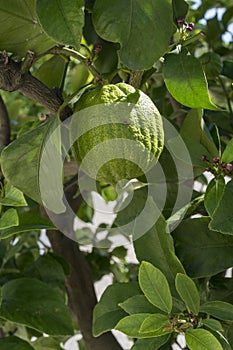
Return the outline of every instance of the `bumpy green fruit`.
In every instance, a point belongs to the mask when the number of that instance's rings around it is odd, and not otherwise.
[[[119,83],[115,85],[111,84],[95,87],[82,95],[77,104],[73,118],[71,127],[75,141],[73,146],[74,152],[77,162],[86,173],[92,178],[112,184],[116,184],[119,180],[136,178],[147,172],[157,160],[163,149],[164,139],[162,119],[157,109],[148,96],[138,89],[124,83]]]

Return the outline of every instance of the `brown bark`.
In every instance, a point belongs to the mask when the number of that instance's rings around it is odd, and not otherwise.
[[[7,146],[10,141],[10,122],[7,110],[3,100],[2,99],[1,95],[0,98],[0,146]]]

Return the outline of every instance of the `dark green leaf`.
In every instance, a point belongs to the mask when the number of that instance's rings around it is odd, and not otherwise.
[[[198,315],[199,310],[200,306],[200,298],[199,293],[195,284],[192,280],[191,278],[186,275],[179,273],[176,277],[176,288],[181,298],[185,304],[189,313],[191,313],[195,315]]]
[[[15,207],[22,206],[27,206],[27,203],[22,192],[9,184],[7,184],[5,188],[5,191],[4,198],[0,199],[0,204],[4,205],[5,206],[17,206]]]
[[[119,55],[122,63],[129,68],[135,70],[141,70],[151,68],[155,61],[165,54],[168,48],[173,29],[172,20],[172,7],[171,0],[160,0],[132,1],[118,0],[113,2],[109,2],[104,0],[96,0],[93,10],[93,19],[96,31],[104,40],[120,43],[121,47]],[[123,14],[119,17],[119,13]]]
[[[165,276],[159,269],[155,267],[149,262],[143,261],[140,266],[139,273],[139,284],[142,290],[146,297],[149,301],[151,303],[161,310],[165,312],[170,313],[172,309],[172,298],[167,280]]]
[[[233,213],[232,208],[233,184],[233,180],[230,180],[225,187],[225,190],[220,201],[219,202],[218,206],[214,212],[213,215],[212,220],[209,225],[210,229],[226,234],[233,235]],[[225,260],[225,255],[224,258]]]
[[[222,155],[221,160],[222,162],[229,163],[233,161],[233,137],[227,144],[227,145]]]
[[[161,311],[160,310],[150,303],[147,298],[143,295],[137,295],[132,297],[131,297],[123,302],[124,303],[120,303],[119,305],[123,310],[129,314],[144,313],[158,313]]]
[[[190,350],[222,350],[222,347],[218,340],[208,331],[203,329],[193,329],[186,332],[185,335],[186,342]]]
[[[183,50],[178,54],[171,53],[165,56],[165,61],[163,71],[165,83],[169,91],[174,98],[185,106],[192,108],[203,108],[212,110],[216,110],[216,106],[211,102],[210,97],[208,93],[208,88],[206,79],[201,65],[199,61],[194,56],[188,55],[186,51]]]
[[[98,304],[95,306],[93,318],[93,332],[94,336],[98,336],[107,331],[113,329],[120,319],[121,319],[127,315],[119,306],[123,301],[133,296],[141,293],[138,283],[134,282],[128,283],[116,283],[108,287],[103,294]]]
[[[223,331],[223,330],[222,326],[220,322],[214,319],[209,318],[207,319],[202,319],[202,324],[212,330],[217,332],[218,331]]]
[[[187,14],[189,6],[188,5],[186,1],[182,0],[172,0],[173,12],[173,14],[174,22],[177,23],[177,20],[180,18],[185,18]]]
[[[61,350],[65,348],[61,345],[61,337],[55,337],[57,338],[49,337],[39,337],[36,341],[32,342],[32,345],[35,350]]]
[[[0,339],[0,349],[3,350],[34,350],[34,348],[27,342],[17,337],[13,336],[9,337],[8,337]]]
[[[159,269],[163,272],[167,279],[173,295],[176,296],[175,281],[175,277],[177,273],[184,273],[183,267],[175,254],[172,236],[167,232],[167,228],[165,220],[161,217],[153,228],[140,238],[134,241],[134,245],[137,257],[139,261],[146,260],[150,262]]]
[[[228,321],[233,321],[233,305],[225,302],[219,301],[210,301],[203,304],[201,306],[200,311],[203,312],[204,312],[221,320]]]
[[[84,22],[84,18],[83,9],[84,5],[83,0],[68,0],[64,1],[58,0],[50,0],[49,2],[46,0],[37,0],[37,13],[41,24],[45,32],[58,43],[72,46],[78,50],[80,45],[82,34],[82,29]]]
[[[5,50],[22,57],[30,50],[38,54],[45,51],[54,46],[54,42],[43,32],[41,27],[38,23],[35,7],[36,7],[36,0],[18,0],[17,2],[13,0],[6,1],[4,0],[0,0],[0,19],[2,23],[0,30],[0,50]]]
[[[13,280],[5,284],[1,289],[2,297],[2,301],[0,309],[0,317],[7,320],[28,326],[29,327],[48,334],[55,335],[69,335],[73,334],[73,329],[70,314],[67,307],[64,303],[63,298],[60,293],[46,284],[38,280],[30,278],[18,278],[20,279]]]
[[[144,313],[142,314],[136,314],[124,317],[124,318],[120,320],[114,328],[119,331],[120,331],[133,338],[146,338],[150,336],[150,333],[145,335],[141,334],[139,331],[141,326],[143,322],[149,314]]]
[[[204,202],[205,207],[210,217],[212,217],[215,209],[216,209],[223,195],[225,187],[225,181],[223,177],[219,177],[211,180],[212,181],[208,184],[205,195]]]
[[[167,333],[171,333],[173,331],[170,329],[167,330],[164,328],[169,327],[170,323],[168,316],[161,314],[154,314],[147,316],[141,325],[139,332],[143,335],[153,334],[154,337],[163,335]]]
[[[161,346],[167,342],[170,336],[171,335],[165,335],[163,336],[150,339],[143,339],[137,340],[132,348],[132,350],[156,350],[160,349]]]
[[[66,65],[67,63],[65,59],[60,56],[57,55],[52,57],[41,65],[38,69],[38,70],[35,71],[34,76],[41,81],[47,86],[51,88],[57,87],[61,87],[63,79],[64,74],[66,69]]]
[[[0,219],[0,237],[2,232],[2,231],[12,227],[18,226],[19,225],[19,221],[18,214],[16,210],[17,209],[11,208],[9,209],[3,213]]]
[[[233,240],[232,236],[226,235],[222,235],[221,233],[210,231],[208,227],[209,221],[209,217],[203,217],[184,220],[173,233],[173,235],[175,242],[176,252],[183,264],[187,273],[192,277],[204,277],[213,275],[225,270],[233,265]]]
[[[204,53],[199,59],[202,65],[207,78],[211,79],[215,79],[221,72],[223,65],[221,60],[221,56],[214,52],[206,52],[208,53]]]

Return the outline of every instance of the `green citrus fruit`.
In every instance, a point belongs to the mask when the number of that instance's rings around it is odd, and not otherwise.
[[[162,119],[157,109],[148,96],[141,91],[125,83],[119,83],[115,85],[111,84],[101,86],[99,85],[94,87],[82,95],[75,108],[75,113],[72,119],[72,130],[74,142],[73,148],[77,162],[86,173],[92,178],[112,184],[124,179],[128,180],[139,177],[148,171],[157,160],[163,150],[164,139]]]

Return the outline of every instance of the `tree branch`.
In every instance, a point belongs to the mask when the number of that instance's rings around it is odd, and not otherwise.
[[[0,97],[0,146],[5,146],[9,144],[10,140],[10,121],[8,113],[4,102],[1,96]]]

